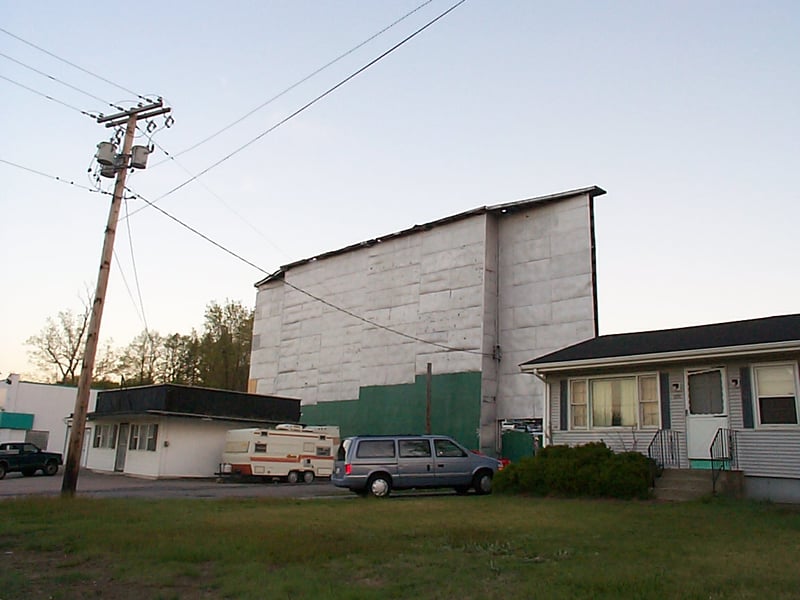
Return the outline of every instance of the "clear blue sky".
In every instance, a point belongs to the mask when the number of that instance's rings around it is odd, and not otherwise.
[[[167,211],[269,272],[282,264],[469,209],[592,185],[608,190],[596,203],[599,310],[601,334],[800,312],[798,276],[800,197],[796,181],[800,168],[800,2],[549,2],[468,0],[448,16],[302,114],[158,204]],[[174,155],[225,126],[420,5],[423,0],[371,2],[139,2],[134,4],[0,1],[0,27],[63,58],[138,93],[161,95],[174,110],[175,126],[157,133],[154,141]],[[24,341],[60,310],[79,307],[84,288],[94,289],[109,199],[0,163],[0,238],[2,245],[0,373],[31,371]],[[206,303],[231,299],[255,305],[255,283],[263,273],[231,257],[149,208],[120,224],[101,337],[123,347],[142,329],[131,248],[148,326],[163,334],[200,328]],[[85,185],[96,145],[109,131],[79,113],[0,78],[0,159]],[[160,151],[151,156],[150,167],[129,179],[130,186],[150,199],[158,197],[269,128],[451,6],[455,1],[434,0],[382,35],[208,143],[163,165]],[[130,106],[137,98],[0,32],[0,52],[107,101]],[[0,56],[0,75],[84,110],[110,112],[107,106]],[[131,199],[128,211],[144,205]]]

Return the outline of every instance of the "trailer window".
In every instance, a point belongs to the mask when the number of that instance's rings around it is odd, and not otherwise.
[[[249,444],[247,441],[227,441],[225,445],[225,452],[230,453],[247,453]]]
[[[316,456],[330,456],[331,454],[331,447],[319,446],[316,449]]]
[[[257,453],[266,453],[267,451],[267,444],[262,442],[256,442],[254,445],[254,452]]]

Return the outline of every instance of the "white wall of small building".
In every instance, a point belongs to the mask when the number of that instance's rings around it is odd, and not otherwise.
[[[241,428],[241,423],[231,421],[207,420],[196,418],[176,418],[162,417],[154,418],[140,417],[133,419],[110,419],[106,418],[92,422],[92,437],[94,433],[94,427],[100,424],[110,424],[118,426],[122,423],[145,425],[155,423],[159,426],[155,451],[126,449],[123,474],[149,478],[182,477],[213,477],[217,471],[221,458],[227,430]],[[93,470],[109,472],[114,471],[117,449],[89,447],[87,467]]]
[[[11,374],[0,387],[0,409],[9,412],[34,414],[32,429],[36,431],[46,431],[49,435],[46,451],[65,453],[68,433],[67,421],[74,411],[77,392],[75,387],[19,381],[19,375]],[[0,432],[0,441],[25,441],[25,430],[3,429]],[[98,391],[93,389],[90,393],[88,411],[94,411]]]

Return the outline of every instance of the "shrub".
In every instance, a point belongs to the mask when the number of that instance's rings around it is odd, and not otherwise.
[[[498,474],[495,480],[495,490],[502,493],[525,493],[541,496],[548,495],[626,498],[647,498],[655,471],[651,460],[636,451],[616,454],[602,442],[597,442],[575,447],[561,446],[550,446],[542,449],[533,457],[527,457],[509,465]]]

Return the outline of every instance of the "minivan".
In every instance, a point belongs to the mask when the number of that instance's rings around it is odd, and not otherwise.
[[[493,477],[503,464],[497,459],[468,450],[450,437],[442,435],[376,435],[372,436],[357,436],[344,439],[339,445],[331,481],[338,487],[347,488],[361,495],[388,496],[392,490],[452,487],[458,494],[464,494],[473,488],[478,495],[491,493]]]

